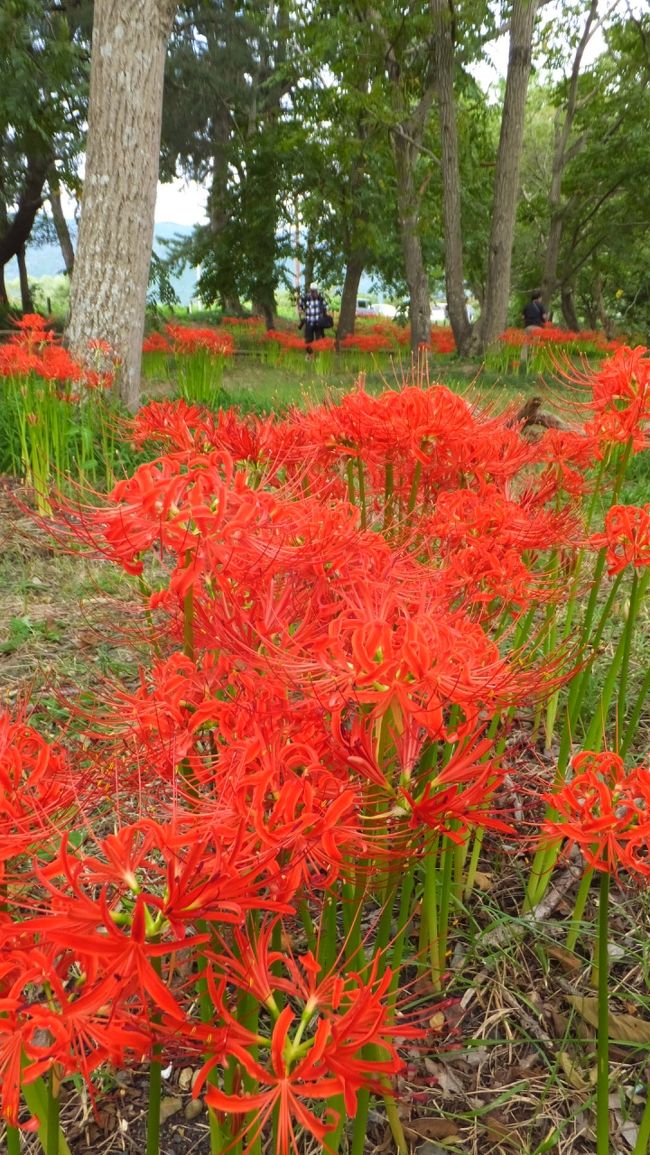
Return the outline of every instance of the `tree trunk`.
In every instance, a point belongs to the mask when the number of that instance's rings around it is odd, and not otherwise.
[[[0,309],[9,309],[9,301],[5,283],[4,270],[4,266],[0,264]]]
[[[472,329],[467,313],[464,284],[463,251],[461,209],[460,157],[457,127],[454,82],[453,11],[446,0],[430,0],[434,28],[433,57],[436,79],[436,92],[440,127],[443,215],[445,258],[445,278],[448,314],[457,347],[461,354],[468,352]]]
[[[416,357],[419,347],[429,341],[431,324],[428,276],[425,268],[419,231],[419,198],[415,188],[413,167],[415,162],[414,148],[398,127],[393,136],[393,144],[397,181],[397,195],[400,236],[409,295],[409,318],[411,329],[411,352]]]
[[[612,340],[615,334],[615,330],[610,317],[608,316],[605,304],[603,292],[602,277],[598,273],[594,280],[593,291],[596,314],[599,321],[608,340]]]
[[[563,119],[556,118],[551,179],[548,200],[550,219],[549,235],[545,255],[541,289],[543,302],[549,309],[558,283],[557,273],[566,207],[562,205],[562,184],[564,171],[568,162],[579,150],[583,142],[579,140],[569,150],[569,141],[577,107],[578,85],[583,57],[592,34],[597,15],[598,0],[591,0],[583,32],[575,53],[569,84],[566,106]]]
[[[0,265],[4,265],[14,257],[18,256],[19,251],[29,238],[36,216],[43,202],[42,192],[48,170],[52,159],[51,155],[47,154],[42,156],[29,156],[24,184],[20,191],[16,211],[11,221],[5,218],[6,224],[0,237]]]
[[[21,298],[21,307],[23,313],[34,313],[34,306],[29,283],[26,261],[25,247],[24,245],[17,251],[16,258],[18,267]]]
[[[74,249],[67,223],[62,209],[60,191],[58,181],[50,175],[49,183],[50,193],[49,197],[52,216],[64,263],[65,272],[67,276],[71,277],[74,269]]]
[[[361,252],[351,254],[347,262],[340,307],[339,318],[336,335],[338,341],[349,335],[354,334],[355,329],[356,309],[360,280],[365,266],[366,254]]]
[[[564,284],[561,288],[561,306],[564,319],[568,329],[578,333],[580,325],[577,315],[574,299],[574,291],[572,286]]]
[[[478,351],[483,353],[505,327],[509,300],[512,251],[519,189],[519,170],[524,128],[526,97],[531,64],[532,38],[539,0],[513,0],[508,66],[499,144],[496,165],[493,208],[487,267],[485,306],[479,321]]]
[[[153,242],[155,204],[158,176],[165,53],[177,0],[96,0],[94,11],[86,165],[79,238],[71,295],[71,314],[66,336],[72,353],[83,361],[91,339],[105,340],[120,361],[120,394],[127,407],[135,410],[139,404],[141,355],[149,269]]]

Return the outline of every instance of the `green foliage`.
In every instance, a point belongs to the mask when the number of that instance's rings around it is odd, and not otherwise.
[[[65,6],[44,4],[39,0],[3,0],[0,10],[0,75],[11,80],[0,85],[0,239],[11,223],[11,213],[24,201],[39,195],[49,168],[54,164],[63,182],[74,188],[78,183],[77,160],[83,139],[88,85],[88,41],[91,4],[88,0]]]

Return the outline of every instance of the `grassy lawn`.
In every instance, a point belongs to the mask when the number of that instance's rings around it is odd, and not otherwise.
[[[353,388],[361,375],[343,365],[334,365],[327,373],[320,372],[317,365],[301,357],[300,368],[266,364],[253,355],[240,355],[226,361],[223,378],[223,386],[231,403],[244,409],[269,412],[280,411],[289,405],[301,405],[318,402],[329,396],[338,397]],[[540,392],[540,381],[535,377],[506,376],[485,370],[476,365],[446,360],[439,362],[432,361],[429,376],[431,382],[440,382],[462,395],[470,395],[501,407],[515,400]],[[409,365],[384,361],[363,374],[366,389],[372,394],[387,388],[401,388],[408,377]],[[171,387],[169,381],[156,380],[144,383],[146,396],[159,396],[167,394]]]

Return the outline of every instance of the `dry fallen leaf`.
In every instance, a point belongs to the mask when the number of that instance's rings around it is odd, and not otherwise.
[[[452,1138],[458,1135],[459,1131],[457,1124],[451,1120],[440,1118],[420,1118],[411,1120],[403,1126],[405,1131],[419,1138],[428,1139],[441,1139]]]
[[[559,944],[549,943],[545,947],[546,954],[551,958],[559,962],[564,970],[568,973],[574,973],[582,969],[584,963],[576,954]]]
[[[608,1018],[608,1036],[614,1042],[641,1045],[650,1044],[650,1021],[641,1019],[637,1016],[623,1013],[619,1014],[610,1011]],[[598,999],[593,997],[568,996],[567,1000],[581,1016],[587,1022],[595,1029],[598,1025]]]
[[[577,1090],[584,1091],[588,1089],[589,1085],[568,1054],[569,1053],[563,1051],[558,1054],[558,1060],[563,1071],[570,1085]]]

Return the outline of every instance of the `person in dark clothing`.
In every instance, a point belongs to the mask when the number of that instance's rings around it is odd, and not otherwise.
[[[532,294],[531,298],[523,308],[523,317],[526,336],[521,347],[520,365],[519,370],[521,374],[525,374],[527,367],[529,346],[534,339],[534,334],[544,327],[548,320],[548,315],[543,305],[541,293],[537,291]]]
[[[314,340],[321,340],[324,336],[324,322],[327,311],[326,302],[319,290],[316,282],[312,282],[308,292],[299,299],[299,309],[301,328],[304,323],[305,342],[308,355],[312,354],[311,346]]]
[[[523,310],[524,324],[527,331],[532,328],[543,328],[549,318],[542,302],[541,292],[533,293],[529,302],[525,305]]]

